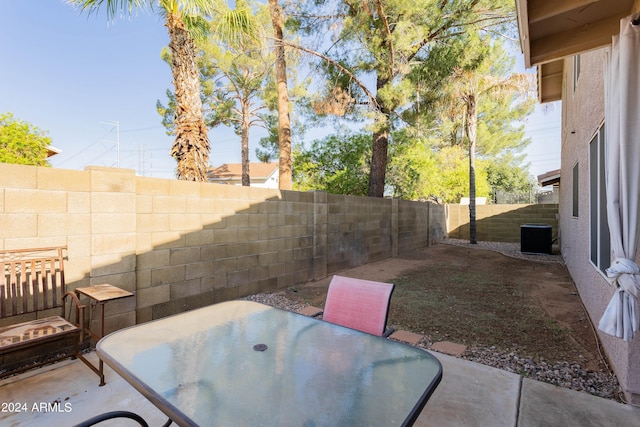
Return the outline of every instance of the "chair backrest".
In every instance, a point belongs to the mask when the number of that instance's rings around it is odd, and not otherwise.
[[[335,275],[330,282],[323,314],[323,320],[383,337],[387,321],[391,296],[394,289],[394,284],[344,277]]]

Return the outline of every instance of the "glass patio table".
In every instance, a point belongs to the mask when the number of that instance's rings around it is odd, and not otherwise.
[[[117,331],[100,340],[97,347],[99,357],[179,426],[295,426],[412,425],[442,378],[442,366],[436,358],[424,350],[308,317],[248,301],[231,301],[217,304]]]

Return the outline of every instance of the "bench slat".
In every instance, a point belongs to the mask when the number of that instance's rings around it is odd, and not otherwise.
[[[20,273],[20,284],[21,284],[20,288],[22,303],[22,313],[29,312],[29,300],[27,296],[29,291],[28,286],[28,274],[27,261],[22,261],[20,265],[21,268]]]
[[[10,291],[11,289],[11,294],[12,314],[14,316],[18,314],[18,300],[16,296],[17,296],[17,287],[15,269],[13,264],[11,265],[12,269],[12,275],[11,286]]]
[[[6,281],[6,271],[4,262],[0,262],[0,318],[6,317],[6,287],[7,282]]]
[[[6,307],[5,303],[6,299],[6,293],[5,288],[6,290],[6,285],[3,283],[0,287],[0,318],[2,318],[6,317]],[[4,274],[2,277],[2,281],[4,282]]]
[[[51,297],[54,305],[58,298],[57,293],[57,272],[55,266],[55,259],[53,258],[49,260],[49,261],[51,265],[51,269],[50,270],[49,269],[51,282],[50,281],[51,286],[50,291],[51,289]]]
[[[42,284],[42,288],[43,304],[43,309],[48,309],[48,279],[47,281],[48,276],[46,268],[46,260],[41,260],[40,266],[41,268],[40,275],[39,277]]]
[[[31,287],[33,306],[33,310],[36,311],[38,310],[38,286],[37,275],[36,275],[32,273],[30,278],[31,280]],[[31,270],[32,272],[36,271],[36,267],[35,260],[31,262]]]

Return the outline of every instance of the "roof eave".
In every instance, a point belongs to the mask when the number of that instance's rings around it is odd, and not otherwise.
[[[518,28],[520,36],[520,44],[521,50],[524,56],[525,64],[525,68],[531,68],[532,66],[530,58],[529,27],[527,3],[527,0],[516,0],[516,8],[517,20]]]
[[[620,19],[640,11],[640,0],[558,0],[554,1],[540,0],[515,0],[520,42],[526,68],[538,66],[538,93],[540,102],[550,102],[562,99],[562,63],[565,58],[604,47],[609,46],[613,35],[618,34]]]

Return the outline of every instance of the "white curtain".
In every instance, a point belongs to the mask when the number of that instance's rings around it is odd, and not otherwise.
[[[605,125],[607,210],[611,241],[612,263],[606,274],[613,280],[616,290],[599,323],[599,329],[609,334],[627,341],[631,341],[640,327],[640,314],[638,304],[640,293],[640,269],[635,262],[638,246],[639,230],[640,194],[640,23],[634,20],[638,15],[621,19],[619,37],[614,35],[606,81]]]

